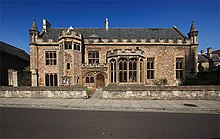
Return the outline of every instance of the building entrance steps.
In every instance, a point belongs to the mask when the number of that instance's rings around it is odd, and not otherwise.
[[[96,88],[96,90],[90,98],[91,99],[101,99],[102,97],[102,88]]]

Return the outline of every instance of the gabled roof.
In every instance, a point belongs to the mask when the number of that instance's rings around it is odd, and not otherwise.
[[[1,41],[0,42],[0,51],[6,53],[11,54],[9,55],[13,55],[24,60],[29,61],[30,61],[30,55],[25,52],[24,50],[20,49],[8,44]]]
[[[103,39],[116,39],[120,40],[125,39],[131,40],[129,39],[139,39],[137,40],[144,39],[185,39],[186,37],[179,31],[177,31],[174,27],[172,28],[110,28],[107,30],[104,28],[74,28],[73,30],[78,33],[82,33],[83,37],[88,39],[94,31],[96,35]],[[43,39],[45,40],[49,39],[53,39],[56,41],[58,40],[59,34],[62,30],[66,30],[66,28],[60,29],[62,28],[56,29],[58,28],[49,28],[43,35]]]
[[[217,51],[213,51],[212,54],[218,54],[219,57],[220,55],[220,50],[215,50]]]
[[[208,62],[209,60],[208,56],[206,55],[208,54],[198,54],[198,61],[201,62]],[[220,62],[220,57],[216,54],[212,54],[212,58],[211,58],[213,62]]]

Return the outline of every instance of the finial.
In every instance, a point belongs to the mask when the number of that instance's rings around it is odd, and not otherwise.
[[[194,21],[192,19],[191,24],[190,32],[196,31],[196,29],[194,25]]]
[[[31,29],[33,30],[37,30],[36,21],[34,17],[33,19],[32,28]]]

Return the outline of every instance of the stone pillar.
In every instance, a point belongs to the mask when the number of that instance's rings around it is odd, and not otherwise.
[[[136,72],[137,76],[136,74],[137,78],[137,83],[140,84],[140,58],[138,58],[137,61],[137,65],[136,69],[137,73]]]
[[[116,61],[116,82],[118,85],[119,81],[119,58],[117,58]]]
[[[8,85],[10,86],[14,86],[14,87],[18,86],[18,77],[17,79],[18,75],[17,77],[17,71],[12,69],[8,69]]]
[[[194,72],[197,73],[198,71],[198,46],[196,45],[194,49],[194,68],[195,66]]]
[[[38,81],[37,77],[37,73],[36,70],[31,70],[32,73],[31,76],[32,74],[31,78],[32,82],[32,86],[37,86],[37,81]]]
[[[16,87],[18,86],[17,71],[15,70],[13,70],[13,76],[12,74],[13,82],[13,86]]]
[[[127,64],[126,62],[127,66],[127,82],[129,85],[129,58],[127,58]]]

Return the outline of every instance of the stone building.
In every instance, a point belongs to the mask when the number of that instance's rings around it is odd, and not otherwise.
[[[212,52],[212,48],[210,46],[208,49],[207,47],[207,53],[205,53],[204,50],[201,50],[199,55],[198,53],[198,66],[199,72],[207,72],[215,70],[219,69],[218,68],[219,65],[220,67],[220,58],[218,54],[218,51],[216,51]]]
[[[15,47],[11,45],[4,42],[0,41],[0,86],[7,86],[9,85],[8,74],[8,70],[10,69],[19,70],[23,70],[26,68],[24,67],[30,66],[30,58],[29,54],[25,52],[25,51]]]
[[[31,29],[29,30],[30,38],[30,67],[32,74],[32,86],[49,86],[74,85],[78,84],[93,88],[102,87],[112,84],[132,84],[155,85],[155,83],[162,81],[166,81],[166,84],[172,86],[179,85],[188,76],[193,76],[197,71],[197,61],[198,57],[197,53],[198,45],[198,33],[193,22],[187,37],[175,26],[168,28],[109,28],[109,23],[107,18],[105,22],[105,27],[101,28],[74,28],[70,26],[69,28],[52,28],[50,23],[47,20],[43,19],[43,29],[39,32],[34,19]]]

